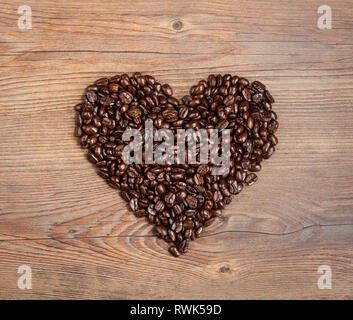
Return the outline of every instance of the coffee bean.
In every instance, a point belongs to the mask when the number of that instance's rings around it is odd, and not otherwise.
[[[192,236],[193,230],[191,229],[186,229],[184,232],[184,239],[187,240],[191,238]]]
[[[175,201],[176,196],[175,195],[173,192],[169,192],[165,197],[164,199],[165,199],[166,204],[170,206],[173,205],[173,204]]]
[[[160,225],[158,226],[156,226],[155,229],[158,235],[163,238],[163,237],[167,236],[168,232],[167,230],[164,226]]]
[[[189,245],[189,241],[188,240],[185,240],[181,241],[181,242],[178,247],[179,252],[186,253],[188,250]]]
[[[200,228],[196,229],[195,233],[195,237],[200,237],[200,235],[201,235],[203,231],[203,227],[198,227]]]
[[[193,209],[197,208],[197,202],[198,202],[196,197],[189,195],[188,195],[186,199],[186,201],[188,205],[191,209]]]
[[[163,93],[167,96],[172,96],[173,92],[172,89],[169,84],[164,84],[162,87],[162,89]]]
[[[162,184],[158,184],[157,188],[156,188],[158,193],[161,195],[162,195],[166,192],[166,188],[164,184],[160,183]]]
[[[204,227],[207,227],[211,225],[216,219],[214,216],[213,218],[211,218],[205,221],[204,223]]]
[[[249,174],[248,174],[245,180],[246,184],[250,186],[250,185],[254,184],[257,180],[258,178],[256,174],[252,173],[251,173]]]
[[[130,200],[130,208],[134,211],[138,210],[138,199],[136,198],[134,198]]]
[[[207,210],[211,210],[213,206],[213,201],[211,200],[207,200],[204,205],[204,208]]]
[[[122,91],[119,96],[121,101],[125,104],[130,104],[133,98],[132,94],[126,91]]]
[[[203,183],[203,179],[201,174],[197,173],[194,175],[194,181],[196,185],[202,185]]]
[[[251,99],[251,94],[248,88],[244,88],[242,91],[242,94],[245,100],[250,101]]]
[[[178,257],[180,256],[180,253],[176,246],[172,245],[174,246],[171,246],[169,250],[173,256]]]
[[[268,137],[268,141],[270,141],[274,146],[278,144],[278,140],[276,136],[274,134],[270,134]]]
[[[184,214],[188,217],[194,217],[196,214],[196,210],[192,209],[189,209],[185,211]]]
[[[155,210],[158,212],[160,212],[164,210],[165,206],[165,205],[164,201],[160,200],[155,204]]]
[[[163,116],[166,121],[171,122],[176,121],[178,118],[178,112],[173,108],[166,108],[162,113]]]
[[[238,138],[238,142],[240,143],[244,143],[247,139],[248,138],[248,134],[247,131],[244,131]]]
[[[119,84],[117,83],[110,83],[109,86],[109,91],[114,93],[118,92],[119,86]]]
[[[183,224],[184,229],[193,229],[194,225],[194,222],[191,220],[185,220]]]
[[[175,204],[172,208],[174,214],[176,215],[180,215],[183,211],[180,205],[179,204]]]
[[[221,120],[216,126],[216,130],[217,128],[220,132],[221,131],[226,128],[228,127],[229,123],[228,121],[224,119],[225,120]]]

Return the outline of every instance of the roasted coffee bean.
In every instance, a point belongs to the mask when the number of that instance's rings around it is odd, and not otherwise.
[[[164,237],[168,235],[168,231],[167,230],[164,226],[160,225],[158,226],[156,226],[155,229],[158,235],[163,238]]]
[[[204,208],[207,210],[211,210],[213,207],[213,201],[211,200],[206,200],[205,205],[204,203]]]
[[[250,101],[251,99],[251,94],[248,88],[244,88],[242,91],[242,94],[245,100]]]
[[[200,227],[199,228],[195,230],[195,237],[200,237],[200,235],[201,235],[203,231],[203,227],[202,226]]]
[[[273,146],[274,144],[274,146],[278,144],[278,140],[276,136],[274,134],[270,134],[268,137],[268,141],[270,141]]]
[[[161,194],[165,194],[165,193],[167,189],[163,183],[160,183],[157,187],[157,189],[156,187],[158,193]]]
[[[193,229],[194,225],[194,224],[193,220],[188,220],[190,219],[186,220],[185,220],[183,224],[184,229]]]
[[[172,208],[174,214],[176,215],[180,215],[183,211],[183,210],[179,204],[175,204]]]
[[[176,196],[173,192],[169,192],[168,195],[167,193],[164,199],[167,205],[169,205],[169,206],[174,204]]]
[[[136,198],[134,198],[130,200],[130,208],[134,211],[138,210],[138,199]]]
[[[142,209],[135,211],[136,218],[137,217],[145,217],[147,214],[146,210]]]
[[[257,180],[258,178],[256,174],[252,173],[249,173],[251,174],[248,174],[245,180],[245,183],[250,186],[250,185],[254,184]]]
[[[184,253],[186,253],[188,250],[189,245],[189,241],[188,240],[185,240],[181,241],[178,247],[179,252]]]
[[[185,211],[184,214],[188,217],[194,217],[196,214],[196,210],[192,209],[189,209]]]
[[[117,83],[110,83],[109,86],[109,91],[114,93],[118,92],[119,86],[119,84]]]
[[[221,120],[216,126],[216,130],[217,128],[220,132],[221,131],[226,128],[228,127],[229,123],[227,120]]]
[[[178,257],[180,256],[180,253],[176,246],[172,245],[174,246],[171,246],[169,250],[173,256]]]
[[[216,219],[214,216],[213,218],[211,218],[205,221],[203,225],[205,227],[207,227],[211,225]]]
[[[197,204],[198,202],[196,197],[189,195],[186,197],[186,201],[188,205],[191,209],[193,209],[197,208]]]
[[[194,176],[194,181],[196,185],[202,185],[203,183],[203,178],[201,174],[200,173],[196,173]]]
[[[184,232],[184,239],[188,240],[189,239],[191,238],[193,231],[192,229],[186,229]]]
[[[162,89],[163,93],[167,96],[172,96],[173,92],[172,89],[169,84],[164,84],[162,87]]]
[[[210,75],[206,80],[202,80],[190,89],[190,94],[179,100],[173,96],[173,90],[169,84],[161,84],[152,76],[136,73],[131,76],[124,74],[98,80],[87,88],[81,104],[75,105],[75,133],[82,148],[88,149],[88,158],[96,166],[99,173],[111,187],[120,189],[122,198],[129,203],[130,208],[137,217],[145,216],[150,223],[154,223],[156,233],[166,241],[171,243],[170,252],[176,256],[186,252],[190,241],[200,236],[204,229],[221,215],[221,209],[231,202],[232,198],[241,192],[244,185],[253,185],[258,179],[255,173],[261,170],[263,160],[272,156],[279,141],[275,135],[279,125],[277,115],[273,110],[274,98],[260,81],[250,83],[247,79],[227,74]],[[230,164],[229,171],[223,175],[214,175],[214,167],[220,166],[210,163],[200,163],[200,150],[206,143],[199,138],[196,148],[196,163],[136,164],[126,164],[123,160],[123,153],[129,142],[122,139],[126,128],[137,129],[144,139],[147,134],[150,138],[156,134],[145,131],[144,124],[147,119],[152,119],[155,129],[170,129],[177,140],[177,129],[193,129],[196,133],[200,129],[230,130]],[[221,155],[221,138],[218,138],[218,146],[212,155]],[[163,141],[154,141],[153,150],[157,149]],[[144,151],[143,161],[147,155]],[[176,149],[175,155],[181,150]]]
[[[155,204],[155,210],[158,212],[160,212],[164,210],[165,206],[165,205],[164,201],[160,200]]]

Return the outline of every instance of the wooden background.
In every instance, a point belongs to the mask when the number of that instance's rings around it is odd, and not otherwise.
[[[0,14],[0,299],[99,299],[163,299],[167,298],[208,299],[270,299],[353,298],[353,54],[353,4],[351,0],[327,1],[223,1],[133,1],[1,0]],[[276,99],[275,107],[280,119],[279,145],[274,157],[265,163],[258,183],[242,192],[225,211],[224,217],[207,230],[202,238],[192,243],[190,252],[179,259],[170,256],[164,242],[152,236],[151,227],[131,214],[116,191],[108,187],[96,173],[73,137],[74,119],[73,106],[78,103],[84,88],[97,78],[132,71],[149,73],[172,85],[177,97],[184,95],[190,86],[211,73],[231,73],[263,81]],[[321,30],[317,27],[318,7],[326,3],[332,7],[332,30]],[[17,287],[18,267],[24,263],[32,268],[32,290],[21,290]],[[32,30],[19,31],[17,7],[24,4],[32,7]],[[332,270],[332,290],[320,290],[317,285],[319,265],[329,265]]]

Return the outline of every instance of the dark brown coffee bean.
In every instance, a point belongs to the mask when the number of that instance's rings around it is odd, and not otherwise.
[[[258,164],[255,163],[251,164],[249,168],[251,170],[249,171],[256,172],[257,172],[261,170],[261,164]]]
[[[235,99],[233,95],[228,95],[223,101],[224,105],[226,106],[230,106],[230,105],[234,104],[235,100]]]
[[[251,99],[251,94],[248,88],[244,88],[242,91],[242,94],[245,100],[250,101]]]
[[[196,210],[192,209],[189,209],[185,211],[184,214],[188,217],[194,217],[196,214]]]
[[[94,135],[98,133],[98,128],[92,125],[89,125],[85,127],[84,131],[89,135]]]
[[[122,103],[127,104],[127,105],[131,103],[133,98],[132,94],[126,91],[122,91],[119,96],[119,97],[122,102]]]
[[[200,214],[203,219],[207,219],[206,220],[211,218],[211,212],[205,209],[204,208],[201,212],[201,214]]]
[[[213,199],[216,203],[222,200],[223,198],[222,193],[219,191],[215,191],[213,195]]]
[[[138,199],[136,198],[134,198],[130,200],[130,208],[134,211],[138,210]]]
[[[191,220],[185,220],[183,224],[184,229],[193,229],[194,225],[194,222]]]
[[[249,174],[248,174],[245,180],[246,184],[250,186],[250,185],[254,184],[257,180],[258,178],[256,174],[252,173],[251,173]]]
[[[194,181],[196,185],[202,185],[203,183],[203,178],[201,174],[197,173],[194,175]]]
[[[165,205],[164,201],[160,200],[155,204],[155,207],[154,207],[157,212],[160,212],[164,210],[165,206]]]
[[[174,243],[176,240],[176,235],[174,231],[170,229],[168,229],[168,235],[170,239],[170,241]]]
[[[227,120],[221,120],[216,126],[216,130],[217,128],[220,132],[221,131],[226,128],[228,127],[229,123]]]
[[[165,185],[161,183],[162,184],[158,184],[156,189],[159,194],[161,195],[165,194],[166,190],[166,189]]]
[[[167,230],[164,226],[160,225],[158,226],[156,226],[155,229],[156,233],[162,238],[168,235],[168,231]]]
[[[109,86],[109,91],[114,93],[118,92],[119,88],[119,84],[117,83],[110,83]]]
[[[186,229],[184,232],[184,237],[182,237],[186,240],[190,239],[192,237],[193,231],[192,229]]]
[[[195,233],[195,237],[197,237],[197,238],[201,236],[199,235],[201,235],[203,231],[203,227],[202,226],[200,227],[197,229],[196,229]]]
[[[180,205],[179,204],[175,204],[172,208],[173,211],[175,215],[178,215],[182,213],[182,209]]]
[[[272,96],[269,92],[269,91],[266,90],[265,92],[265,96],[268,101],[268,102],[273,103],[275,102],[274,98]]]
[[[270,141],[273,146],[274,144],[274,146],[278,144],[278,140],[276,136],[274,134],[270,134],[268,137],[268,141]]]
[[[173,108],[166,108],[162,113],[163,116],[166,121],[171,122],[176,121],[178,118],[178,112]]]
[[[180,256],[180,253],[176,246],[172,245],[174,246],[171,246],[169,250],[173,256],[178,257]]]
[[[266,89],[265,84],[264,86],[261,82],[257,81],[255,81],[252,83],[252,87],[257,91],[261,93],[264,93],[265,89]]]
[[[147,216],[147,214],[146,210],[142,209],[135,211],[136,218],[137,217],[143,217]]]
[[[207,200],[204,205],[204,208],[207,210],[211,210],[213,207],[213,201],[211,200]]]
[[[176,196],[173,192],[168,192],[170,193],[167,193],[164,199],[167,205],[169,205],[169,206],[174,204]]]
[[[214,217],[212,218],[211,218],[205,221],[204,223],[204,227],[207,227],[214,223],[214,221],[217,219]]]
[[[189,246],[189,242],[188,240],[184,240],[179,244],[178,249],[180,252],[185,253],[188,251]]]
[[[191,209],[193,209],[197,208],[197,204],[198,202],[196,197],[189,195],[186,197],[186,201],[188,205]]]
[[[248,135],[247,131],[244,131],[240,136],[239,134],[238,141],[240,143],[244,143],[248,137]]]
[[[173,92],[172,89],[169,84],[164,84],[162,87],[162,89],[163,93],[167,96],[172,96]]]

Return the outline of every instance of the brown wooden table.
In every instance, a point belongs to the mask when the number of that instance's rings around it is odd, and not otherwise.
[[[349,0],[325,1],[332,9],[332,29],[320,30],[317,25],[319,1],[117,1],[103,1],[3,0],[0,9],[0,153],[0,299],[79,299],[83,298],[130,299],[168,299],[303,298],[353,298],[353,57],[353,3]],[[264,164],[258,184],[244,190],[225,211],[224,217],[207,230],[203,237],[193,243],[189,253],[177,259],[167,252],[165,243],[152,236],[151,226],[133,216],[117,193],[98,176],[73,137],[74,119],[73,106],[78,103],[85,87],[99,77],[134,71],[152,74],[162,82],[170,82],[178,98],[186,93],[189,87],[212,73],[232,73],[264,82],[276,99],[275,108],[280,118],[279,145],[274,156]],[[23,264],[32,268],[32,289],[22,290],[17,287],[18,269]],[[25,4],[32,8],[32,30],[18,29],[18,7]],[[328,265],[332,272],[332,289],[318,289],[318,267]]]

